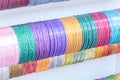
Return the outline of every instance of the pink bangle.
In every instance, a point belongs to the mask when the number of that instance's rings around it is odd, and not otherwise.
[[[101,19],[99,20],[102,20],[102,24],[101,22],[102,26],[104,26],[103,29],[104,27],[103,31],[104,29],[103,33],[104,31],[103,37],[104,35],[103,40],[104,40],[103,43],[104,41],[103,45],[107,45],[110,39],[110,25],[108,20],[106,16],[101,12],[100,11],[99,15]]]
[[[97,44],[96,42],[96,47],[101,46],[101,40],[102,42],[101,38],[102,34],[101,30],[101,26],[98,24],[100,23],[99,20],[98,13],[92,13],[90,14],[94,20],[96,24],[98,35]]]
[[[0,41],[1,43],[0,48],[1,46],[0,51],[1,54],[0,55],[1,62],[0,60],[0,67],[8,66],[18,64],[19,60],[19,51],[17,39],[14,32],[11,27],[8,27],[4,28],[0,28],[0,35],[2,39]]]
[[[98,40],[96,44],[96,46],[101,46],[105,45],[109,42],[110,36],[110,25],[107,19],[103,13],[102,12],[99,12],[95,13],[91,13],[90,15],[92,16],[95,21],[97,27],[98,33]],[[102,20],[102,21],[101,22],[101,20]],[[104,35],[105,34],[107,35]]]
[[[11,27],[10,28],[9,27],[10,31],[9,33],[11,37],[12,35],[12,40],[11,38],[12,42],[13,51],[14,55],[13,60],[13,64],[10,65],[14,65],[19,63],[19,48],[17,38],[15,34],[15,33]]]

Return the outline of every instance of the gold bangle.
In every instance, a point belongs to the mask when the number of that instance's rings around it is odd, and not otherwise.
[[[9,67],[9,78],[12,78],[17,77],[22,75],[22,65],[20,64],[17,65]]]

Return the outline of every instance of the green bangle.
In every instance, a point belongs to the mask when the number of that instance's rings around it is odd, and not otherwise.
[[[86,51],[82,50],[84,51],[76,52],[74,54],[74,58],[73,63],[81,62],[84,61],[85,57],[85,53],[84,52]]]
[[[82,20],[83,18],[83,17],[79,15],[74,17],[76,17],[76,18],[79,22],[82,32],[82,43],[81,50],[84,50],[86,45],[84,44],[87,44],[85,37],[86,35],[84,25]]]
[[[31,30],[27,24],[23,24],[25,25],[20,25],[12,26],[12,27],[16,34],[18,41],[20,53],[20,56],[19,63],[22,63],[35,60],[36,51],[35,47],[35,43],[33,35]]]
[[[86,14],[87,19],[88,17],[89,23],[88,22],[89,26],[87,27],[91,27],[91,30],[90,31],[92,31],[92,37],[91,36],[92,39],[91,44],[89,48],[91,48],[95,47],[95,46],[97,42],[98,36],[97,37],[98,32],[97,34],[97,28],[95,23],[92,17],[88,14]],[[91,33],[91,32],[90,32],[90,33]]]
[[[104,79],[106,80],[120,80],[115,76],[109,76]]]

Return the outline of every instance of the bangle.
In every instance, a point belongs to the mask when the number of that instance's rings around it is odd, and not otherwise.
[[[38,72],[43,71],[48,69],[50,64],[50,59],[48,58],[49,59],[45,59],[37,61],[37,65],[36,72]]]
[[[106,80],[119,80],[116,76],[112,75],[113,76],[109,76],[104,79]]]
[[[82,44],[82,33],[80,25],[78,21],[75,17],[70,17],[67,19],[71,20],[72,26],[73,24],[74,36],[75,47],[74,51],[78,52],[81,48]]]
[[[22,75],[30,74],[31,73],[36,72],[37,62],[38,61],[32,61],[34,62],[23,63],[22,66],[23,66]]]
[[[29,2],[29,0],[19,0],[21,1],[17,0],[18,1],[14,0],[10,0],[7,2],[9,3],[5,5],[7,6],[2,9],[11,8],[12,8],[24,6],[27,6]]]
[[[98,80],[107,80],[103,78],[99,79],[95,79]]]
[[[64,55],[59,55],[61,56],[56,56],[58,57],[57,60],[57,67],[62,66],[64,57],[62,56]]]
[[[119,79],[120,79],[120,74],[116,74],[115,76]]]
[[[72,17],[74,28],[75,26],[76,36],[77,45],[76,49],[77,47],[76,51],[80,51],[82,46],[82,30],[80,25],[79,22],[76,17]]]
[[[109,47],[105,45],[104,47],[103,45],[103,51],[102,56],[107,56],[108,55]]]
[[[66,58],[64,60],[64,64],[62,65],[68,65],[73,63],[74,57],[74,53],[69,53],[71,54],[67,54],[63,57]]]
[[[23,63],[22,66],[22,75],[24,75],[29,74],[27,72],[29,67],[27,67],[28,65],[28,63]]]
[[[0,40],[1,44],[1,52],[2,52],[0,57],[1,61],[0,63],[0,67],[8,66],[18,64],[19,60],[19,51],[18,44],[15,33],[14,32],[11,27],[7,27],[5,28],[1,28],[0,31],[0,36],[2,36],[2,39]],[[5,42],[7,43],[4,43]]]
[[[52,63],[51,68],[53,68],[57,67],[57,56],[56,56],[52,58]]]
[[[120,53],[120,43],[118,43],[117,46],[117,53]]]
[[[88,45],[87,36],[87,31],[88,33],[87,28],[85,25],[84,20],[84,15],[79,16],[81,15],[79,15],[75,17],[78,19],[80,26],[82,30],[82,45],[81,50],[87,49],[86,46],[87,43]]]
[[[110,11],[105,11],[103,12],[106,17],[107,17],[110,24],[110,28],[111,34],[110,38],[109,43],[110,44],[118,43],[119,41],[118,37],[120,37],[119,32],[119,27],[117,26],[120,26],[119,24],[115,25],[117,24],[112,24],[114,23],[118,23],[119,22],[119,17],[117,16],[119,16],[117,12],[118,11],[112,10],[108,10]]]
[[[9,68],[7,67],[1,68],[2,70],[2,80],[8,80],[9,78]]]
[[[95,57],[95,49],[93,48],[91,49],[85,50],[85,60],[88,60],[96,58]]]
[[[23,68],[21,64],[13,66],[11,66],[9,68],[9,78],[12,78],[17,77],[22,75],[22,72]]]
[[[20,58],[19,63],[22,63],[35,60],[35,56],[36,52],[35,47],[35,43],[33,35],[31,30],[27,24],[23,24],[25,25],[20,25],[12,26],[12,27],[16,34],[18,41],[20,53]]]
[[[103,51],[103,47],[98,47],[96,48],[97,50],[97,54],[96,52],[95,58],[103,57],[102,56],[102,54],[104,50]]]
[[[42,71],[42,65],[43,67],[42,61],[44,60],[39,60],[38,59],[37,64],[36,72],[38,72]]]
[[[28,65],[29,70],[28,68],[28,74],[31,73],[36,72],[37,62],[38,61],[32,61],[34,62],[29,62]]]
[[[87,23],[89,34],[90,32],[92,36],[91,37],[91,42],[89,42],[90,44],[89,43],[89,48],[91,48],[95,47],[95,44],[96,46],[98,35],[97,37],[98,34],[96,24],[94,21],[94,20],[90,14],[87,14],[85,15],[87,20],[85,20],[89,22]],[[90,27],[92,28],[89,28]],[[89,35],[88,36],[89,38]]]
[[[97,46],[102,46],[107,44],[109,40],[110,36],[110,28],[109,27],[110,25],[105,15],[101,12],[96,12],[98,13],[92,13],[90,14],[95,21],[97,27],[98,35],[98,39],[96,45]],[[105,32],[106,35],[104,35]],[[102,19],[102,24],[101,22]]]
[[[114,47],[113,50],[112,54],[116,54],[117,50],[117,44],[113,44]]]
[[[73,63],[81,62],[85,60],[85,51],[83,50],[84,51],[75,52],[74,55],[74,59]]]
[[[57,52],[58,50],[58,52],[56,56],[63,55],[64,54],[66,50],[66,45],[67,47],[66,42],[66,36],[64,27],[62,23],[59,19],[55,19],[50,21],[52,22],[54,28],[53,29],[56,34],[57,34],[56,38],[57,36],[57,41],[58,47],[57,45],[58,49]],[[59,32],[59,33],[58,34],[58,32]]]
[[[61,48],[62,44],[61,39],[61,35],[62,34],[58,33],[60,29],[60,26],[57,25],[57,22],[54,22],[57,20],[50,20],[49,22],[51,26],[52,31],[53,29],[54,41],[55,39],[54,51],[53,56],[57,56],[61,55]]]
[[[44,21],[44,23],[46,27],[48,30],[50,43],[50,48],[49,57],[54,57],[53,54],[54,56],[55,47],[54,49],[55,41],[54,34],[52,29],[51,26],[50,22],[48,21]]]
[[[60,19],[62,23],[64,26],[65,31],[67,40],[66,43],[67,41],[67,47],[65,52],[66,54],[71,53],[74,51],[75,47],[75,44],[76,46],[74,39],[75,41],[75,37],[74,30],[71,20],[68,19],[70,18],[63,18],[61,19]]]

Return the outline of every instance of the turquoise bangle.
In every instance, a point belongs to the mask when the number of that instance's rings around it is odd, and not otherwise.
[[[85,37],[86,36],[85,29],[83,26],[84,26],[82,19],[83,19],[83,16],[77,15],[79,16],[75,16],[77,20],[78,20],[81,27],[82,33],[82,45],[81,50],[84,50],[86,45],[85,46],[85,42],[87,44]]]
[[[35,43],[33,35],[30,28],[29,28],[27,24],[23,24],[25,25],[20,25],[12,26],[13,30],[14,30],[18,40],[19,48],[20,52],[20,56],[19,63],[22,63],[31,61],[35,60],[36,51],[35,48]]]
[[[95,46],[97,42],[98,36],[97,37],[98,34],[96,25],[93,19],[90,15],[91,14],[87,14],[86,17],[88,18],[89,22],[89,27],[91,27],[91,30],[89,30],[93,32],[91,33],[93,33],[91,38],[92,38],[91,44],[92,43],[90,47],[88,48],[92,48],[95,47]]]

